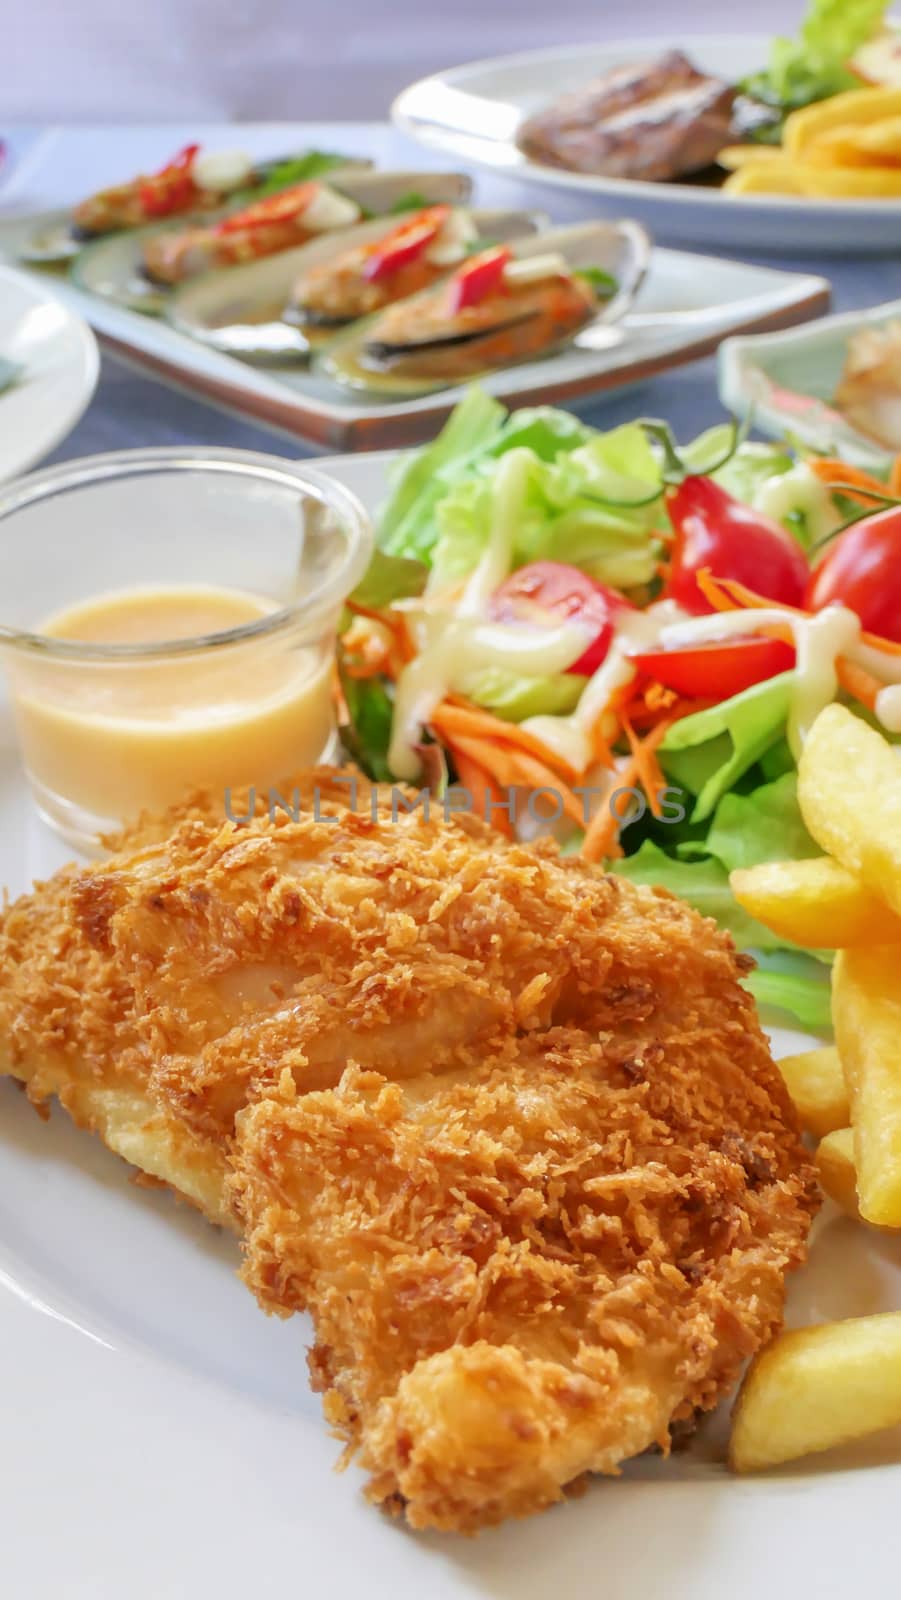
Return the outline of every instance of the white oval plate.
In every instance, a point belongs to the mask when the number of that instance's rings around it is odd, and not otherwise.
[[[901,319],[901,299],[859,311],[823,318],[808,328],[726,339],[719,349],[719,393],[725,407],[735,415],[753,419],[754,427],[774,437],[793,436],[814,450],[840,456],[865,468],[887,468],[894,455],[851,425],[831,404],[844,366],[849,340],[862,328],[879,327]]]
[[[777,1600],[815,1588],[822,1596],[895,1592],[901,1446],[896,1435],[752,1479],[733,1479],[721,1463],[728,1408],[709,1419],[688,1450],[666,1461],[651,1455],[629,1464],[619,1480],[595,1480],[584,1495],[553,1512],[482,1534],[477,1540],[409,1533],[363,1503],[360,1473],[334,1474],[340,1448],[328,1434],[305,1370],[308,1321],[266,1319],[237,1280],[238,1248],[165,1192],[134,1186],[128,1169],[56,1109],[45,1126],[10,1081],[0,1081],[0,1348],[4,1352],[2,1592],[18,1598],[232,1600],[304,1593],[344,1600],[523,1600],[667,1597],[671,1600]],[[862,1229],[826,1207],[810,1266],[791,1280],[788,1316],[793,1324],[894,1308],[901,1297],[901,1242]],[[0,688],[0,881],[14,896],[68,859],[67,848],[41,827],[30,808]],[[373,511],[384,496],[395,451],[321,462]],[[777,1054],[805,1047],[804,1035],[776,1029]],[[817,1578],[828,1550],[828,1586]]]
[[[766,63],[771,40],[766,35],[699,35],[650,41],[646,38],[527,52],[467,64],[424,78],[403,91],[392,106],[392,118],[399,129],[432,148],[516,177],[572,190],[597,200],[600,210],[628,215],[648,225],[659,240],[693,243],[740,250],[783,249],[796,254],[838,249],[844,255],[886,252],[901,245],[901,200],[818,200],[776,196],[729,196],[715,188],[684,183],[654,183],[583,175],[530,162],[519,150],[514,137],[522,119],[562,94],[619,65],[651,59],[671,49],[682,49],[699,67],[734,83]]]
[[[21,368],[13,384],[0,394],[0,482],[24,472],[57,446],[78,422],[93,395],[99,372],[99,358],[95,338],[82,318],[33,275],[0,266],[0,354]]]

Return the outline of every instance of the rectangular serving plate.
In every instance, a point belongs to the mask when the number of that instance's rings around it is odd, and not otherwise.
[[[601,328],[598,348],[578,349],[509,369],[483,380],[486,389],[511,404],[571,403],[625,387],[714,351],[727,335],[784,328],[823,314],[830,304],[830,284],[825,278],[655,247],[646,281],[629,316],[614,328]],[[460,386],[414,400],[366,399],[315,373],[256,368],[203,346],[171,327],[79,289],[64,276],[51,275],[59,295],[85,317],[111,354],[175,387],[290,438],[307,440],[326,450],[363,450],[406,446],[434,435],[463,392]],[[54,130],[2,193],[6,204],[0,220],[0,259],[11,259],[27,213],[62,202],[125,167],[150,163],[150,146],[160,147],[161,131],[127,130],[128,151],[109,152],[110,130]],[[321,125],[308,128],[243,127],[232,135],[258,155],[326,143],[369,155],[380,164],[397,164],[389,129],[333,129],[330,137]],[[200,130],[197,136],[221,144],[221,131]],[[166,133],[166,149],[178,139],[178,129]],[[48,273],[33,269],[46,285]]]

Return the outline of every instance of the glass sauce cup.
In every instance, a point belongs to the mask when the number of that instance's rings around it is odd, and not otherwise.
[[[0,658],[6,671],[25,770],[38,808],[46,821],[79,850],[95,854],[103,837],[145,810],[158,811],[201,786],[222,795],[223,821],[229,812],[229,791],[250,784],[265,789],[334,755],[333,676],[337,624],[345,599],[368,566],[373,534],[364,508],[349,491],[311,467],[247,451],[173,447],[112,453],[50,468],[0,490]],[[90,617],[99,599],[126,595],[145,616],[141,642],[98,642]],[[151,593],[179,595],[186,616],[217,614],[223,624],[194,634],[180,625],[157,639],[146,612]]]

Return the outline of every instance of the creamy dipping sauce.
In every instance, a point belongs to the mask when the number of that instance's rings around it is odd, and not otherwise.
[[[224,792],[227,788],[249,783],[268,785],[321,758],[333,733],[332,660],[318,643],[298,643],[295,635],[284,629],[278,634],[174,655],[111,661],[59,661],[33,656],[11,664],[12,686],[25,763],[37,790],[113,823],[136,816],[142,809],[164,807],[200,785]],[[244,591],[215,587],[176,585],[103,594],[45,619],[37,631],[51,638],[110,645],[164,643],[218,633],[259,620],[279,609],[273,601]]]

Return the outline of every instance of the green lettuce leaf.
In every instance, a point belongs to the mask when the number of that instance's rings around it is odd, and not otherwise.
[[[710,857],[702,861],[678,860],[668,855],[652,840],[646,839],[636,853],[611,863],[611,870],[635,883],[666,888],[704,915],[714,918],[720,926],[732,934],[737,946],[744,949],[774,950],[783,948],[783,941],[746,912],[736,902],[730,888],[728,872],[720,862]]]
[[[517,532],[513,558],[514,568],[542,558],[571,563],[604,582],[626,590],[649,582],[655,574],[658,550],[655,529],[660,519],[658,467],[641,428],[633,424],[579,443],[567,436],[558,455],[547,460],[535,447],[535,412],[518,426],[503,430],[502,436],[433,506],[437,538],[430,554],[436,587],[459,580],[476,566],[499,514],[497,462],[514,444],[529,454],[525,502],[517,512]]]
[[[745,987],[753,994],[759,1006],[776,1009],[790,1013],[806,1028],[819,1033],[828,1032],[831,1028],[831,986],[829,973],[808,965],[807,970],[774,970],[767,965],[761,965],[744,980]]]
[[[793,771],[746,794],[731,791],[723,796],[716,809],[706,841],[706,849],[728,872],[770,861],[789,861],[814,857],[822,854],[806,828],[797,802],[797,775]]]
[[[712,475],[734,498],[753,506],[758,491],[762,485],[775,477],[785,476],[795,465],[793,457],[783,445],[748,441],[739,446],[733,457]]]
[[[339,676],[349,719],[340,729],[342,744],[353,761],[372,781],[391,782],[393,776],[387,759],[392,727],[393,701],[379,678],[357,679],[345,672],[340,647],[338,657]]]
[[[525,408],[507,415],[501,405],[474,386],[456,408],[435,442],[405,459],[379,518],[379,543],[388,553],[431,561],[436,569],[436,582],[453,581],[472,570],[487,539],[493,518],[492,486],[498,460],[514,449],[527,449],[533,457],[527,506],[515,559],[520,563],[543,557],[575,562],[621,586],[636,587],[653,575],[655,560],[647,535],[661,514],[646,504],[657,499],[659,472],[642,430],[634,424],[602,436],[570,414],[549,407]],[[627,502],[622,508],[605,503],[610,499]]]
[[[447,491],[447,482],[438,474],[449,466],[461,472],[472,455],[497,435],[506,416],[505,407],[475,385],[457,406],[433,443],[403,457],[393,479],[391,493],[379,516],[379,544],[390,554],[418,558],[426,558],[438,534],[434,524],[434,507]]]
[[[534,715],[566,715],[573,711],[588,679],[577,674],[565,673],[548,675],[541,677],[521,677],[501,668],[481,669],[461,681],[461,692],[477,704],[510,722],[519,722]]]
[[[398,600],[420,596],[424,590],[429,570],[424,563],[407,558],[391,556],[377,548],[373,552],[369,567],[350,597],[359,604],[376,609],[383,609]]]
[[[674,723],[660,748],[661,763],[668,778],[697,797],[691,821],[698,822],[710,817],[719,801],[764,754],[783,737],[794,673],[788,672],[748,689],[726,701]]]
[[[648,838],[635,854],[611,864],[611,870],[633,882],[666,888],[730,933],[739,949],[753,949],[761,964],[743,981],[760,1005],[790,1012],[803,1026],[816,1031],[828,1030],[831,1019],[830,973],[812,954],[785,947],[778,937],[740,908],[731,893],[726,866],[711,857],[699,862],[674,859]]]
[[[849,89],[861,87],[859,81],[849,69],[848,63],[857,50],[876,33],[888,10],[888,0],[811,0],[797,39],[780,37],[773,40],[768,69],[749,78],[742,85],[746,92],[768,104],[790,111]]]

